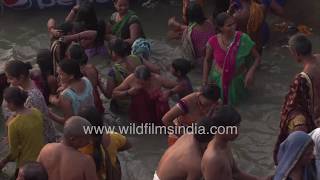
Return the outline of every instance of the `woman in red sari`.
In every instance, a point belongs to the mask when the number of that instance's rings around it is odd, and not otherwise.
[[[112,98],[119,98],[129,96],[131,97],[131,103],[129,113],[130,118],[131,122],[136,123],[153,123],[157,125],[161,125],[161,119],[165,113],[169,110],[168,99],[166,98],[161,90],[162,87],[167,88],[173,88],[177,83],[161,77],[160,75],[151,73],[149,69],[145,65],[141,65],[136,68],[134,73],[130,75],[117,87],[113,90]]]

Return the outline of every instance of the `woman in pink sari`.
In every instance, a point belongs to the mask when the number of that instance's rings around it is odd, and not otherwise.
[[[169,24],[174,26],[178,26],[181,31],[182,33],[183,31],[182,40],[182,45],[183,53],[186,59],[193,61],[194,61],[194,64],[199,65],[201,68],[203,64],[203,60],[205,56],[205,45],[210,37],[214,35],[215,33],[215,29],[212,23],[205,16],[202,8],[200,4],[195,4],[190,7],[189,12],[189,23],[188,25],[184,25],[180,24],[173,19],[169,20]]]
[[[246,89],[253,79],[256,69],[260,63],[260,56],[255,47],[255,43],[250,38],[247,34],[236,31],[236,25],[233,17],[225,13],[220,13],[216,18],[216,24],[221,32],[218,34],[210,38],[207,44],[206,55],[203,70],[203,83],[207,84],[209,79],[218,84],[222,91],[221,97],[223,98],[224,104],[236,104],[247,95]],[[248,65],[248,58],[250,55],[254,58],[254,62],[252,65]]]

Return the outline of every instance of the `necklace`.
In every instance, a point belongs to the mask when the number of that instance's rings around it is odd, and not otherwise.
[[[224,35],[221,35],[221,38],[223,46],[227,49],[230,45],[232,42],[234,38],[234,35],[232,36],[233,37],[227,40]]]

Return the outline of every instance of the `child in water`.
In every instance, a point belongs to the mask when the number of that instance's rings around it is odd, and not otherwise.
[[[177,59],[176,59],[172,62],[170,70],[172,75],[176,77],[177,79],[176,78],[177,85],[173,88],[166,92],[166,96],[169,97],[175,94],[177,94],[179,99],[180,99],[188,95],[193,92],[193,90],[192,85],[188,76],[187,77],[187,73],[191,70],[191,63],[185,59],[181,58]]]

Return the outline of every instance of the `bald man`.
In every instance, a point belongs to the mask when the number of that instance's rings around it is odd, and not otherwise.
[[[83,147],[89,143],[90,139],[90,135],[85,133],[83,127],[87,126],[91,127],[91,124],[86,120],[78,116],[73,116],[68,119],[64,125],[63,134],[64,132],[63,139],[60,143],[51,143],[46,145],[41,151],[38,157],[38,162],[42,163],[48,172],[49,180],[97,180],[96,168],[93,160],[90,156],[80,153],[77,149]]]

